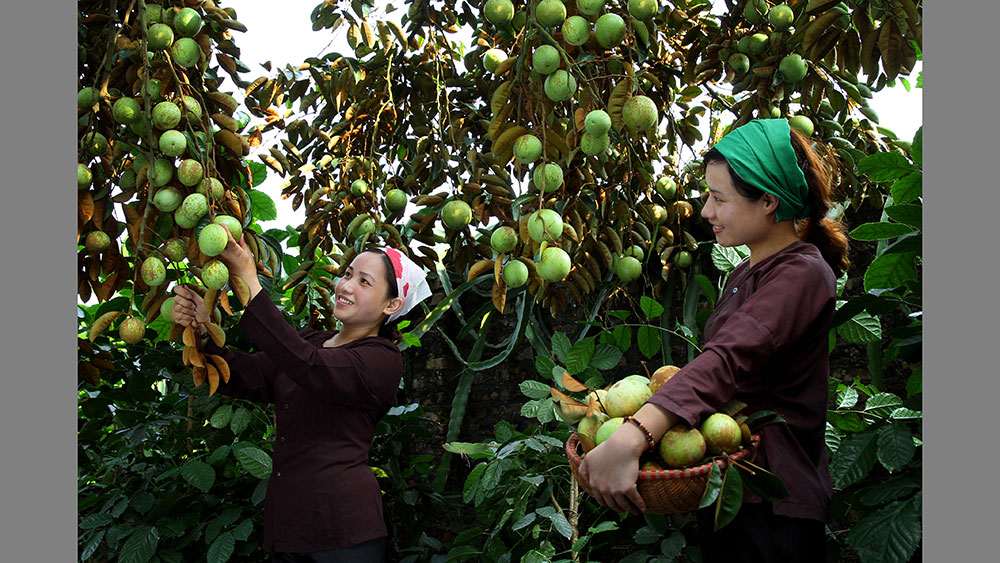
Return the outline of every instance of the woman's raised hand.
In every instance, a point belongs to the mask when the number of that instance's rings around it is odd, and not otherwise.
[[[251,279],[256,279],[256,262],[252,252],[248,248],[244,239],[245,235],[237,242],[233,237],[227,228],[228,244],[217,257],[228,267],[230,273],[238,276],[249,283]]]
[[[173,290],[175,295],[172,311],[172,315],[176,323],[182,326],[191,326],[196,330],[206,323],[210,321],[210,316],[205,307],[203,298],[196,292],[182,285],[176,285]]]

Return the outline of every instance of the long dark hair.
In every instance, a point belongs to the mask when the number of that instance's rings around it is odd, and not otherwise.
[[[830,177],[818,154],[811,148],[809,140],[797,131],[791,128],[791,143],[796,155],[798,164],[804,174],[809,190],[806,200],[810,210],[809,217],[797,222],[799,237],[803,240],[815,245],[838,278],[847,268],[848,241],[843,224],[826,216],[832,206]],[[713,147],[703,157],[703,167],[714,162],[725,164],[737,192],[753,203],[758,200],[766,193],[745,181],[735,173],[723,155]]]
[[[391,299],[398,297],[398,291],[393,264],[391,258],[382,250],[378,248],[371,248],[364,251],[377,253],[381,255],[383,259],[388,298]],[[378,335],[397,343],[402,340],[402,335],[398,328],[399,317],[390,323],[387,316],[380,326]]]

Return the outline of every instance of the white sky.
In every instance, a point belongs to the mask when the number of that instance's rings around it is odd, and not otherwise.
[[[347,25],[343,25],[332,35],[329,30],[313,31],[309,16],[320,0],[285,0],[279,3],[265,2],[244,2],[237,5],[238,20],[248,27],[247,33],[233,32],[234,40],[241,51],[241,60],[252,70],[242,76],[250,82],[259,76],[274,76],[274,70],[289,64],[298,65],[306,58],[319,55],[332,50],[347,54],[351,52],[345,41]],[[911,89],[908,93],[898,80],[894,88],[886,88],[876,94],[869,104],[878,114],[881,125],[890,128],[901,140],[910,140],[923,122],[922,109],[922,89],[915,87],[917,74],[923,66],[919,60],[916,68],[909,78]],[[269,175],[262,187],[276,201],[278,220],[261,223],[267,228],[299,225],[303,217],[303,206],[297,212],[291,211],[291,200],[281,200],[278,196],[281,179],[270,169]],[[401,16],[407,5],[398,0],[392,16]],[[269,74],[260,64],[268,60],[272,61],[272,70]],[[228,92],[234,85],[228,80],[221,89]],[[258,161],[256,150],[249,158]]]

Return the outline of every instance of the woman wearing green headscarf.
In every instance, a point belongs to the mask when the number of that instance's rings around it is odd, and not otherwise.
[[[804,138],[783,119],[752,120],[726,135],[704,156],[707,198],[700,214],[710,224],[720,246],[748,245],[751,256],[734,270],[705,327],[704,351],[669,379],[634,416],[638,424],[626,424],[585,456],[579,471],[599,503],[620,512],[640,513],[645,507],[636,487],[639,455],[675,424],[697,427],[708,415],[719,411],[733,398],[748,404],[745,414],[764,409],[778,412],[787,422],[763,427],[755,462],[781,478],[789,492],[788,498],[771,503],[747,493],[737,518],[717,532],[713,532],[711,513],[698,512],[703,561],[732,563],[744,561],[805,562],[824,561],[824,523],[832,491],[824,439],[829,367],[828,336],[835,307],[836,277],[846,269],[847,239],[840,224],[826,217],[831,204],[828,170]]]

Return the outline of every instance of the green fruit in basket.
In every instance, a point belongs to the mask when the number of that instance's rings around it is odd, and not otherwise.
[[[704,437],[698,429],[691,428],[684,424],[679,424],[672,427],[662,436],[658,448],[661,457],[666,465],[671,468],[680,468],[693,465],[705,457],[707,445]]]
[[[624,417],[612,417],[600,425],[595,436],[595,444],[598,445],[608,439],[624,422]]]
[[[645,382],[632,378],[626,378],[617,382],[609,388],[604,404],[608,414],[614,418],[634,414],[652,394],[647,381]]]
[[[580,437],[589,439],[592,445],[596,443],[596,439],[597,433],[602,424],[610,419],[608,415],[602,412],[598,412],[591,416],[584,417],[577,425],[577,433]]]
[[[731,417],[723,413],[713,413],[701,425],[699,429],[704,438],[708,455],[718,455],[722,453],[732,453],[740,449],[742,438],[742,432],[738,423]]]

